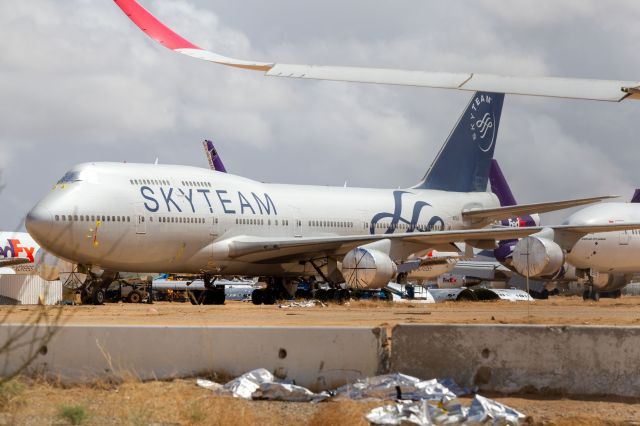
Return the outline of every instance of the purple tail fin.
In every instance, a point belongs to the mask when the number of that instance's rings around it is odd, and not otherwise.
[[[636,189],[633,196],[631,200],[631,203],[640,203],[640,189]]]
[[[505,207],[508,206],[513,206],[517,204],[515,199],[509,186],[496,160],[492,158],[490,169],[489,178],[492,192],[498,197],[501,206]]]
[[[211,169],[217,171],[221,172],[226,173],[226,170],[212,142],[208,140],[204,140],[203,144],[208,161]]]

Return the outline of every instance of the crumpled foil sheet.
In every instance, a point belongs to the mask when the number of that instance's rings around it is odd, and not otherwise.
[[[423,400],[446,401],[455,399],[458,396],[453,392],[439,380],[435,379],[424,381],[414,377],[398,373],[393,374],[382,375],[364,379],[351,384],[344,385],[334,391],[337,398],[352,399],[364,399],[368,398],[390,400],[388,399],[405,400]]]
[[[252,394],[252,399],[279,401],[306,402],[319,402],[331,396],[328,393],[324,392],[316,394],[306,388],[292,384],[280,383],[262,383],[258,389]]]
[[[524,421],[526,417],[525,415],[512,408],[493,400],[483,397],[480,395],[476,395],[471,404],[468,415],[467,422],[471,424],[508,425],[517,425]]]
[[[371,424],[390,425],[411,424],[420,425],[519,425],[525,420],[525,415],[505,405],[476,394],[469,408],[463,406],[457,397],[472,394],[475,390],[460,387],[450,379],[421,380],[414,377],[398,373],[377,376],[360,380],[328,392],[315,393],[304,387],[278,379],[266,369],[261,368],[246,373],[223,385],[208,380],[197,379],[198,386],[212,390],[215,394],[247,399],[300,402],[319,402],[329,398],[358,400],[363,399],[397,400],[398,403],[375,408],[365,416]]]
[[[444,404],[436,406],[428,404],[427,400],[419,401],[401,401],[397,403],[375,408],[364,417],[371,423],[377,425],[396,425],[407,424],[425,426],[435,425],[439,426],[452,425],[476,425],[515,426],[522,424],[526,418],[525,415],[505,405],[476,394],[469,408],[462,405],[456,400],[450,401]]]

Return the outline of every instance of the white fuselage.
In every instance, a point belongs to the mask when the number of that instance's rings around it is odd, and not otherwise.
[[[138,272],[168,272],[258,275],[280,275],[314,273],[310,265],[300,261],[285,263],[274,262],[264,263],[239,262],[215,252],[214,243],[240,236],[271,238],[402,233],[418,230],[465,229],[461,213],[468,209],[499,207],[498,199],[491,193],[453,193],[441,191],[410,189],[400,190],[267,184],[229,174],[189,166],[113,163],[90,163],[74,167],[29,214],[27,224],[31,233],[42,246],[56,255],[73,262],[112,270]],[[390,225],[395,218],[397,227]],[[483,222],[472,227],[482,227]]]
[[[580,269],[589,269],[602,273],[629,273],[640,272],[640,230],[587,234],[577,242],[567,257],[567,262]],[[640,223],[640,204],[630,203],[604,203],[584,208],[570,216],[565,223],[571,225],[591,225],[613,223]]]

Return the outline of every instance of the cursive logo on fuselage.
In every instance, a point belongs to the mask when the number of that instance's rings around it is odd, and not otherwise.
[[[413,206],[411,218],[409,219],[402,218],[403,202],[403,195],[412,193],[408,191],[402,191],[398,190],[393,192],[394,202],[394,213],[382,212],[375,214],[371,220],[370,229],[370,233],[374,234],[379,222],[386,219],[391,219],[385,230],[384,234],[392,234],[397,229],[399,224],[403,224],[407,225],[406,232],[428,232],[435,228],[444,229],[444,221],[438,216],[434,216],[430,218],[426,225],[420,225],[419,222],[420,215],[424,207],[432,205],[423,201],[416,201]]]

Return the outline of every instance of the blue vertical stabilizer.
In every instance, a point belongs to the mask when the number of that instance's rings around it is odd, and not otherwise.
[[[483,192],[487,190],[489,171],[495,148],[504,98],[504,94],[498,93],[476,92],[423,179],[415,188],[460,192]]]

